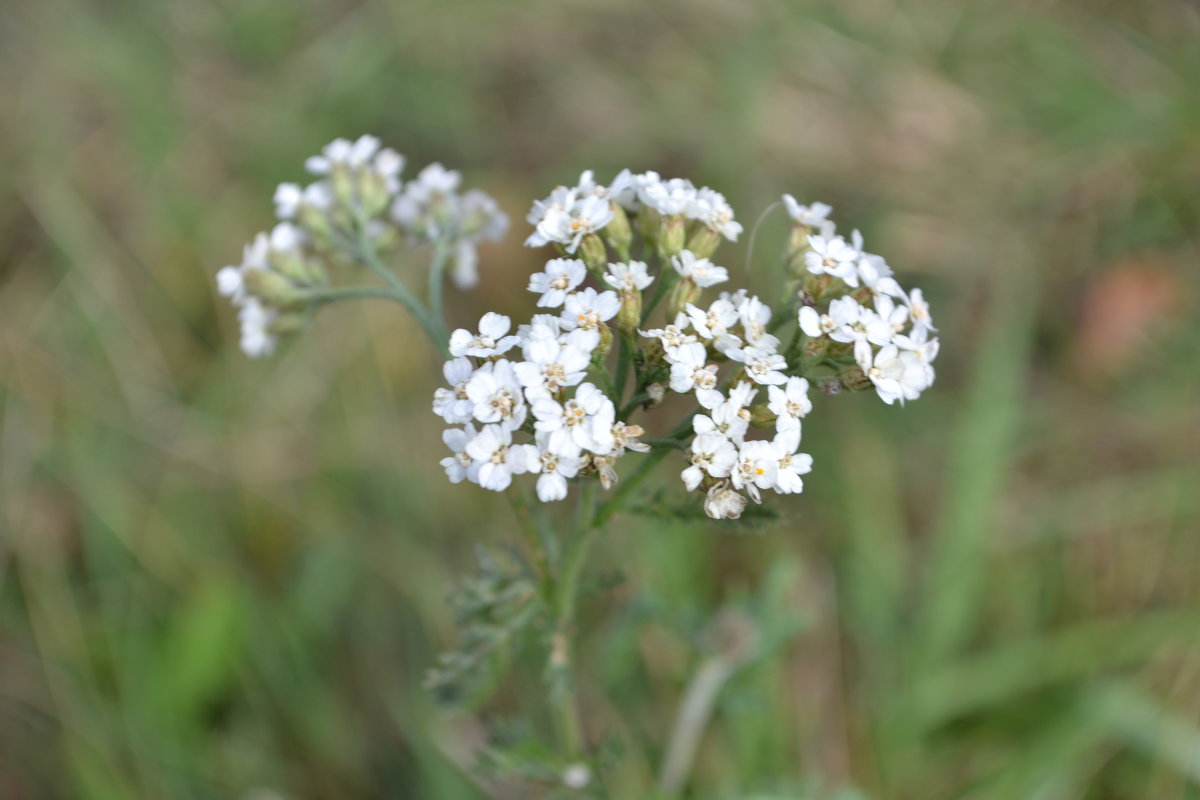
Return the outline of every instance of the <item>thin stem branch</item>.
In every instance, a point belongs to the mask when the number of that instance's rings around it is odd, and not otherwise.
[[[443,298],[444,276],[450,252],[450,243],[446,238],[440,238],[434,245],[434,251],[430,266],[428,291],[429,301],[429,309],[434,318],[438,320],[444,320]]]
[[[349,287],[332,287],[321,289],[312,289],[301,292],[304,298],[317,303],[328,303],[348,299],[378,298],[400,302],[400,298],[391,290],[383,287],[365,286],[351,286]]]
[[[393,272],[381,262],[375,249],[369,239],[364,225],[360,230],[359,245],[361,261],[386,283],[392,291],[396,300],[405,306],[418,322],[430,340],[443,356],[448,356],[448,336],[440,319],[435,319]]]

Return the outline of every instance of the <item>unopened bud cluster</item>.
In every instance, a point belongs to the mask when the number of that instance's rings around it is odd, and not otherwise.
[[[479,190],[458,191],[462,176],[437,164],[429,165],[407,184],[400,177],[406,160],[394,150],[380,147],[379,139],[365,135],[355,141],[337,139],[305,162],[306,170],[318,179],[306,185],[283,183],[275,191],[274,202],[278,223],[270,233],[259,234],[245,249],[241,264],[223,268],[217,275],[218,290],[239,309],[242,349],[253,358],[273,352],[280,337],[302,329],[320,304],[336,296],[329,292],[331,270],[360,263],[367,247],[378,254],[401,242],[416,245],[439,242],[451,250],[451,276],[462,289],[477,283],[477,242],[501,239],[509,223],[491,198]]]

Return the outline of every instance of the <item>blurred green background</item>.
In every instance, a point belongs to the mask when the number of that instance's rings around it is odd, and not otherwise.
[[[523,317],[531,307],[523,282],[539,256],[520,247],[529,200],[593,167],[602,181],[624,166],[689,177],[725,192],[747,226],[784,191],[827,202],[932,301],[943,344],[936,387],[904,410],[864,395],[819,398],[804,437],[817,469],[779,522],[751,531],[626,517],[601,544],[593,569],[625,580],[585,601],[583,705],[591,740],[620,739],[609,777],[613,797],[630,797],[654,775],[681,690],[703,657],[706,630],[721,609],[739,608],[799,633],[735,676],[720,699],[687,795],[708,798],[1200,798],[1200,322],[1200,11],[1184,0],[1146,2],[615,0],[348,2],[20,0],[4,5],[0,34],[0,638],[0,798],[482,798],[481,779],[459,766],[492,731],[477,713],[438,711],[419,681],[455,632],[445,596],[474,563],[473,546],[509,542],[516,526],[502,497],[445,482],[429,399],[440,379],[437,360],[401,311],[382,305],[338,305],[277,358],[252,363],[238,351],[235,315],[215,295],[212,278],[270,218],[273,185],[301,178],[301,161],[334,137],[376,133],[418,167],[440,160],[495,196],[514,222],[506,243],[485,249],[482,289],[450,298],[454,324],[468,324],[487,308]],[[487,720],[531,714],[543,723],[536,666],[484,710]],[[759,235],[754,285],[764,289],[785,222],[777,211]],[[736,276],[745,267],[745,240],[717,254]]]

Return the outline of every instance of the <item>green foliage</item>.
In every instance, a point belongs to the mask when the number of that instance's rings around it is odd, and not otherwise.
[[[538,595],[537,586],[521,563],[509,553],[477,549],[479,573],[463,580],[449,601],[460,632],[454,649],[441,654],[426,678],[425,685],[443,704],[475,706],[486,700],[504,677],[520,646],[520,638],[546,612]]]

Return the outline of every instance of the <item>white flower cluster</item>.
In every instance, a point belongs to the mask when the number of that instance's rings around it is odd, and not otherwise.
[[[733,211],[723,195],[707,187],[698,188],[686,179],[664,179],[654,171],[637,174],[625,169],[606,187],[595,182],[593,171],[583,172],[577,185],[572,187],[558,186],[547,198],[534,202],[526,220],[536,228],[526,241],[527,246],[536,247],[554,243],[563,246],[567,253],[575,253],[585,235],[601,231],[623,212],[636,213],[648,208],[661,216],[676,216],[686,221],[695,221],[730,241],[736,241],[742,230],[741,224],[735,221]]]
[[[637,440],[643,429],[617,421],[615,403],[591,382],[585,382],[587,368],[601,343],[601,325],[616,314],[620,304],[614,291],[575,290],[583,263],[557,258],[531,280],[531,290],[539,293],[542,307],[563,307],[559,315],[541,314],[512,334],[510,318],[493,312],[482,316],[477,334],[459,328],[450,336],[451,359],[443,368],[448,387],[436,390],[432,409],[447,423],[464,427],[445,430],[443,439],[454,455],[441,460],[451,482],[469,481],[496,492],[508,489],[515,474],[537,473],[536,493],[543,502],[562,500],[567,494],[567,480],[583,473],[596,473],[606,489],[616,483],[615,461],[628,450],[644,452],[650,448]],[[532,437],[532,443],[514,443],[514,434],[524,431]],[[504,357],[512,351],[520,352],[521,361]]]
[[[303,249],[309,239],[304,230],[289,222],[280,222],[269,233],[260,233],[244,248],[242,262],[235,266],[227,266],[219,270],[216,277],[218,292],[229,299],[238,310],[241,333],[240,347],[248,356],[257,357],[271,354],[277,345],[278,335],[295,327],[297,311],[295,307],[305,286],[321,286],[325,280],[319,266],[305,259]]]
[[[656,446],[678,447],[689,455],[681,476],[686,491],[703,493],[705,513],[720,520],[741,517],[748,501],[761,502],[764,493],[800,494],[813,458],[800,450],[803,419],[810,413],[809,378],[825,373],[823,390],[874,388],[886,403],[913,399],[932,383],[937,341],[921,291],[903,292],[883,258],[865,251],[860,233],[839,237],[826,204],[801,205],[788,195],[783,200],[795,224],[787,256],[795,281],[780,315],[747,290],[724,291],[705,305],[699,301],[703,291],[729,281],[729,271],[710,260],[721,238],[735,240],[742,230],[723,195],[683,180],[623,171],[606,187],[585,171],[575,187],[560,187],[534,205],[527,219],[535,228],[526,245],[554,245],[563,257],[550,259],[528,282],[540,308],[558,310],[557,315],[540,315],[512,334],[508,317],[486,314],[477,333],[459,330],[451,336],[446,388],[436,392],[433,410],[454,427],[444,437],[454,455],[442,461],[452,481],[470,480],[492,490],[507,489],[515,473],[538,473],[537,495],[544,501],[563,498],[568,480],[593,470],[608,487],[615,478],[611,462],[628,449],[649,449],[636,441],[643,428],[614,420],[625,387],[608,379],[606,363],[611,321],[624,335],[618,375],[633,365],[635,394],[624,408],[653,408],[662,400],[663,383],[676,393],[692,396],[699,409],[667,439],[651,440]],[[659,328],[643,324],[657,303],[665,299],[667,314]],[[629,257],[638,232],[642,255],[659,268]],[[649,309],[643,314],[643,292],[658,280]],[[524,430],[534,441],[514,444],[515,432]],[[792,321],[788,344],[778,334]],[[523,361],[508,360],[511,350],[520,350]]]
[[[657,339],[669,371],[669,386],[673,392],[693,394],[704,412],[693,415],[689,465],[681,475],[687,491],[706,490],[705,511],[714,519],[740,517],[747,501],[741,492],[760,503],[763,489],[786,495],[803,491],[802,475],[812,470],[812,456],[798,452],[801,436],[801,421],[811,409],[806,378],[788,374],[787,359],[778,351],[780,340],[766,329],[772,315],[769,307],[743,290],[735,293],[724,292],[705,309],[690,303],[665,327],[640,332],[642,336]],[[773,417],[772,439],[748,439],[752,421],[763,423]],[[731,364],[735,383],[723,393],[718,360]],[[765,388],[767,403],[759,405]]]
[[[800,306],[797,319],[802,332],[811,339],[809,353],[825,355],[849,347],[857,365],[883,401],[889,404],[915,399],[935,381],[933,363],[939,347],[929,310],[920,288],[905,292],[900,286],[883,257],[865,251],[861,234],[855,229],[849,242],[835,232],[834,224],[825,218],[831,209],[823,204],[806,207],[798,205],[789,195],[784,198],[793,219],[806,228],[820,227],[821,233],[807,235],[808,248],[803,254],[804,270],[815,278],[809,298],[814,303]],[[823,311],[816,306],[816,299],[829,300]]]
[[[397,151],[381,147],[378,138],[365,135],[354,141],[337,139],[304,163],[316,180],[306,185],[285,183],[278,186],[274,195],[275,213],[280,222],[269,234],[260,234],[245,248],[242,263],[218,271],[218,290],[238,307],[242,333],[242,349],[253,358],[273,353],[280,336],[303,329],[328,286],[326,263],[360,260],[363,243],[381,250],[400,239],[414,245],[439,242],[450,249],[453,279],[463,289],[477,283],[477,243],[501,238],[509,222],[490,197],[477,189],[458,193],[461,175],[433,163],[413,180],[403,184],[400,177],[406,160]]]
[[[407,235],[411,243],[420,244],[448,238],[454,242],[452,279],[460,289],[470,289],[478,284],[478,257],[476,245],[483,241],[499,241],[508,229],[508,220],[488,194],[476,189],[458,194],[461,177],[459,172],[445,169],[440,163],[434,163],[427,166],[399,192],[391,208],[391,218]]]

